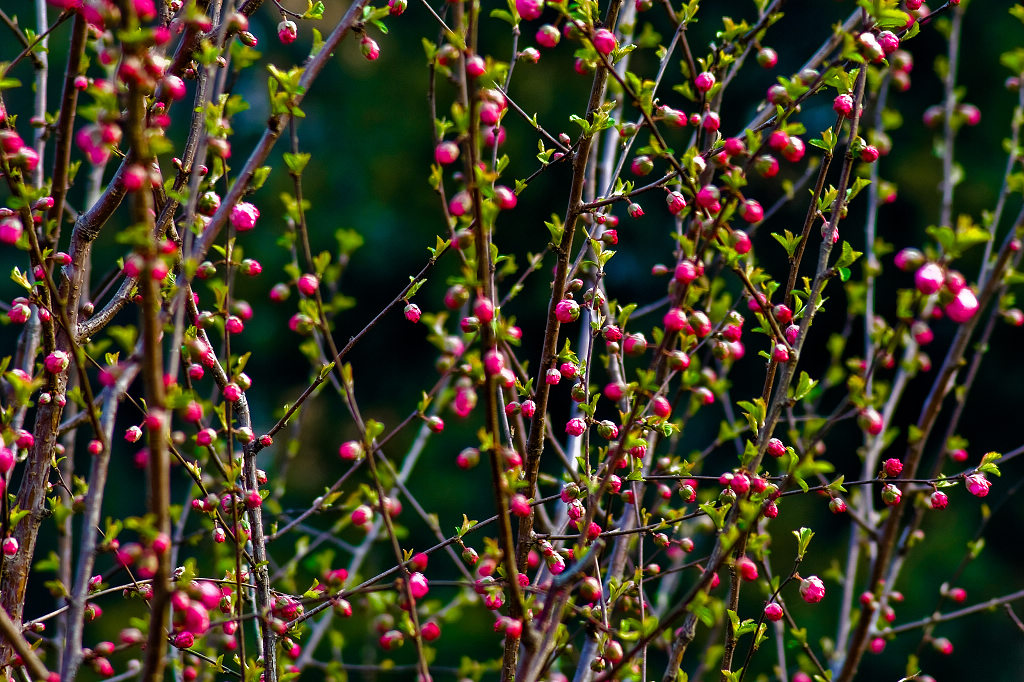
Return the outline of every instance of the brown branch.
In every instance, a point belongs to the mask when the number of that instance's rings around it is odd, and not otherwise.
[[[25,639],[21,631],[4,609],[0,607],[0,633],[11,645],[13,649],[21,658],[35,679],[41,682],[50,679],[50,673]]]
[[[61,107],[55,130],[56,139],[54,163],[51,184],[54,203],[47,216],[48,220],[55,223],[52,233],[47,231],[47,243],[52,247],[58,243],[68,187],[73,125],[75,121],[78,95],[74,82],[80,71],[85,48],[87,25],[81,14],[76,14],[72,29],[71,41],[65,73]]]

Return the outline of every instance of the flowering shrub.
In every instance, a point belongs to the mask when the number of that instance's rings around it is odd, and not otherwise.
[[[343,12],[316,1],[300,14],[283,2],[37,1],[36,30],[3,13],[8,38],[0,49],[0,240],[12,280],[6,287],[0,458],[0,667],[20,679],[275,680],[393,672],[407,679],[769,679],[865,679],[875,673],[926,680],[956,653],[956,621],[1001,605],[1022,630],[1012,604],[1024,595],[995,580],[978,580],[979,600],[957,585],[983,550],[989,519],[1019,486],[999,485],[1001,472],[1024,448],[996,441],[985,455],[965,438],[967,396],[985,401],[983,362],[990,344],[1013,344],[1024,314],[1013,305],[1023,226],[1021,156],[1024,54],[1016,47],[1000,57],[1016,94],[1000,187],[985,211],[955,213],[958,135],[982,120],[957,77],[967,8],[954,1],[929,10],[918,0],[862,2],[833,27],[811,15],[783,16],[781,0],[761,0],[727,17],[713,3],[523,0],[498,5],[353,1]],[[345,201],[307,188],[332,161],[306,140],[324,135],[304,122],[306,102],[343,97],[319,81],[348,78],[352,56],[380,72],[378,109],[388,96],[386,62],[402,21],[421,37],[427,109],[407,115],[431,135],[431,152],[407,145],[393,164],[419,168],[434,215],[402,214],[413,227],[382,249],[389,260],[415,241],[416,268],[372,267],[373,280],[346,278],[374,227],[336,229]],[[925,235],[898,229],[896,172],[916,43],[944,42],[935,66],[942,101],[924,112],[937,159]],[[588,86],[564,119],[532,103],[538,67]],[[821,45],[804,55],[776,52],[803,23],[823,29]],[[372,399],[394,370],[419,398]],[[946,542],[955,515],[983,523],[957,546]],[[330,457],[313,435],[330,409]],[[310,371],[297,389],[290,370],[298,358]],[[390,298],[370,312],[357,298]]]

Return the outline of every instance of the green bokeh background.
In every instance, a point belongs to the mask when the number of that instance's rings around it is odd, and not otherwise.
[[[344,42],[307,97],[298,133],[302,150],[313,154],[303,178],[314,252],[336,249],[335,229],[355,229],[366,239],[339,281],[340,292],[355,299],[355,306],[337,317],[335,336],[341,345],[371,319],[424,263],[435,236],[445,231],[437,199],[427,181],[432,155],[426,64],[420,39],[439,40],[437,27],[421,4],[413,2],[404,16],[388,21],[389,35],[370,32],[382,47],[379,61],[366,62],[351,38]],[[250,301],[257,313],[233,348],[253,352],[248,371],[256,383],[249,393],[257,434],[274,424],[281,408],[309,384],[309,367],[287,325],[296,301],[271,306],[266,295],[290,257],[273,243],[285,229],[279,194],[292,189],[280,157],[287,141],[283,138],[268,161],[275,169],[254,200],[263,212],[257,231],[240,236],[239,245],[265,265],[261,277],[240,281],[235,294]],[[961,131],[956,150],[966,178],[956,194],[955,210],[979,218],[998,196],[1005,156],[1001,148],[1017,93],[1006,91],[998,54],[1023,42],[1024,26],[1006,14],[1007,3],[971,3],[964,20],[961,77],[965,100],[982,109],[982,125]],[[923,110],[941,99],[941,84],[930,66],[945,43],[931,27],[907,45],[916,58],[910,92],[892,94],[889,105],[902,112],[905,125],[893,133],[893,152],[880,161],[882,177],[898,184],[898,199],[880,211],[879,235],[899,248],[922,243],[925,227],[937,221],[941,165],[933,154],[933,133],[920,124]],[[424,326],[410,326],[397,311],[382,321],[350,355],[362,414],[389,425],[399,423],[436,376]],[[1021,332],[1002,325],[972,393],[959,432],[971,442],[972,462],[987,450],[1008,451],[1020,444]],[[480,409],[464,425],[445,412],[450,428],[431,443],[413,479],[413,488],[447,533],[466,515],[479,520],[493,513],[486,465],[465,473],[454,467],[454,454],[474,441]],[[849,2],[786,2],[786,18],[764,40],[780,54],[779,67],[769,72],[750,64],[733,85],[723,107],[723,130],[736,134],[776,75],[790,75],[852,7]],[[1023,638],[1004,613],[990,613],[941,626],[935,634],[952,639],[956,654],[944,658],[926,649],[921,666],[938,680],[1024,680]],[[957,488],[946,513],[930,515],[924,528],[930,540],[913,552],[897,586],[907,597],[907,607],[898,608],[897,624],[926,616],[981,519],[981,504]],[[345,471],[336,455],[338,443],[357,434],[339,397],[326,390],[303,410],[300,447],[288,470],[283,508],[300,509]],[[577,133],[567,116],[584,108],[591,81],[570,68],[575,43],[544,51],[539,64],[518,64],[509,95],[552,132]],[[986,501],[996,510],[981,559],[969,565],[959,581],[972,604],[1022,587],[1017,538],[1024,516],[1016,500],[1000,504],[1020,478],[1020,466],[1010,464]],[[648,215],[641,221],[621,221],[619,253],[609,267],[610,297],[649,303],[663,294],[665,281],[649,277],[651,265],[672,259],[666,211],[653,195],[641,201]],[[544,173],[520,196],[517,209],[499,219],[496,238],[501,250],[523,255],[540,249],[548,237],[542,220],[565,211],[568,167]],[[846,542],[849,520],[828,515],[820,499],[788,498],[774,530],[775,569],[785,570],[794,547],[787,529],[809,524],[818,534],[802,573],[827,575]],[[500,656],[500,643],[483,608],[467,609],[438,642],[438,662]],[[239,166],[259,136],[268,116],[265,72],[258,67],[243,74],[234,88],[252,107],[235,118],[234,161]],[[524,328],[524,357],[536,366],[547,297],[549,258],[524,293],[504,310]],[[131,449],[117,449],[104,515],[144,514],[144,475],[131,465]],[[302,23],[299,42],[284,48],[274,38],[278,15],[269,2],[251,21],[267,59],[282,67],[307,55],[311,31]],[[883,656],[866,655],[858,680],[896,680],[904,675],[905,656],[917,646],[917,636],[905,635],[890,642]],[[534,172],[536,138],[524,122],[510,114],[505,152],[511,157],[505,184]],[[753,20],[752,2],[709,2],[688,37],[698,57],[712,38],[720,15]],[[812,634],[833,633],[840,588],[830,581],[827,601],[814,609],[790,598],[795,617]],[[859,470],[857,428],[850,422],[835,431],[828,454],[849,477]],[[87,642],[113,637],[140,608],[113,600],[102,604],[108,615],[87,630]],[[453,258],[445,258],[415,299],[424,310],[439,310],[447,278],[457,274]],[[828,334],[842,329],[845,301],[836,288],[827,311],[813,331],[809,348],[823,351]],[[751,342],[745,371],[732,372],[734,401],[758,393],[763,377]],[[512,49],[508,26],[488,18],[480,29],[485,52],[506,60]],[[721,413],[714,410],[689,424],[682,450],[701,449],[716,432]],[[892,317],[895,287],[910,286],[910,276],[893,272],[888,258],[878,289],[879,312]],[[68,30],[64,25],[51,40],[51,102],[56,102]],[[913,383],[895,422],[904,425],[914,420],[930,383],[922,376]],[[808,101],[801,118],[812,132],[832,123],[828,97]],[[297,430],[286,429],[259,462],[274,476]],[[410,530],[407,546],[423,549],[434,539],[407,505],[401,520]],[[842,236],[863,251],[863,200],[852,206]],[[54,606],[38,575],[33,577],[26,613],[37,616]],[[96,263],[110,263],[123,252],[115,242],[116,220],[98,240]],[[805,208],[799,200],[765,227],[797,230]],[[379,543],[362,571],[365,576],[392,565],[390,548]],[[764,228],[754,240],[754,250],[781,268],[777,247]],[[434,580],[456,576],[447,558],[437,554],[428,573]],[[344,660],[373,662],[381,653],[348,644]],[[936,324],[935,366],[953,333],[949,324]],[[650,50],[633,53],[635,71],[648,74],[656,63]],[[747,589],[740,611],[755,618],[763,596]],[[356,614],[344,631],[355,642],[372,626]],[[775,199],[770,185],[753,183],[750,192],[767,206]],[[407,431],[391,442],[388,453],[397,460],[413,436]],[[330,1],[321,29],[327,31],[346,6]],[[319,569],[313,559],[302,563],[300,593]],[[667,38],[669,31],[657,10],[641,16]],[[170,136],[180,145],[187,112],[179,110]],[[977,273],[979,248],[960,267],[970,280]],[[734,466],[728,448],[709,461],[709,468]],[[29,5],[6,0],[5,12],[29,18]],[[534,45],[535,22],[524,26],[519,48]],[[454,91],[442,83],[437,96],[443,114]],[[174,500],[185,498],[187,481],[175,474]],[[25,92],[7,98],[11,111],[23,111]],[[279,562],[288,559],[287,539],[270,551]],[[118,431],[140,417],[127,405]],[[39,547],[40,557],[54,546],[51,528]],[[5,348],[13,348],[15,329],[2,328]],[[773,657],[765,650],[753,670],[763,671]],[[692,109],[665,88],[665,102]],[[444,602],[452,588],[437,587],[430,594]],[[399,662],[412,661],[411,645],[395,655]],[[1003,224],[1014,216],[1020,202],[1010,201]],[[15,73],[27,84],[32,76],[24,64]],[[11,43],[0,43],[0,57],[13,56]],[[679,131],[673,141],[681,150],[689,134]],[[133,324],[134,312],[128,310],[116,322]],[[566,406],[556,405],[554,423],[561,423]],[[78,453],[78,469],[87,467],[87,455]],[[336,515],[312,521],[325,528]],[[81,202],[81,188],[74,189],[71,203]],[[661,671],[652,653],[652,677]],[[300,679],[318,680],[314,670]],[[487,2],[484,12],[503,4]],[[358,541],[349,530],[342,539]]]

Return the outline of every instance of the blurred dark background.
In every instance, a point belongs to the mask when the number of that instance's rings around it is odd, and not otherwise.
[[[338,282],[340,292],[354,299],[354,306],[337,316],[335,337],[340,345],[365,325],[424,264],[435,235],[446,233],[437,198],[427,181],[432,155],[430,114],[426,94],[428,70],[420,39],[438,40],[438,27],[421,4],[412,2],[404,15],[387,21],[388,35],[369,29],[382,48],[378,61],[366,62],[352,38],[345,40],[303,103],[306,117],[298,127],[300,149],[313,155],[303,178],[313,252],[337,251],[336,229],[355,229],[365,240]],[[247,369],[255,384],[249,394],[257,434],[267,429],[310,381],[309,362],[296,350],[302,339],[287,329],[298,295],[273,305],[266,296],[291,256],[274,241],[286,231],[280,193],[293,191],[280,156],[288,148],[284,136],[268,162],[275,170],[253,200],[263,212],[256,231],[239,236],[239,246],[265,266],[261,277],[239,280],[234,296],[248,300],[257,313],[232,348],[253,353]],[[1020,46],[1024,28],[1001,3],[971,3],[964,17],[960,72],[963,99],[982,110],[981,125],[962,129],[955,144],[965,180],[957,188],[954,211],[979,218],[993,206],[1001,184],[1011,114],[1018,95],[1002,85],[1010,72],[999,65],[999,53]],[[889,105],[901,113],[904,123],[892,135],[893,151],[879,161],[881,177],[897,187],[896,200],[880,209],[878,235],[896,248],[923,245],[925,228],[938,220],[940,164],[934,153],[934,132],[921,124],[924,109],[941,101],[943,87],[931,66],[945,50],[942,18],[906,45],[915,60],[910,91],[890,94]],[[434,383],[436,351],[426,342],[426,327],[410,325],[396,309],[349,355],[362,414],[392,427],[413,410],[422,390]],[[336,455],[339,442],[358,436],[339,396],[328,389],[307,404],[295,426],[285,429],[259,462],[286,494],[269,509],[301,510],[346,470]],[[464,423],[446,410],[447,431],[432,439],[414,475],[412,490],[448,534],[466,515],[480,520],[494,513],[486,462],[468,473],[455,468],[455,454],[476,442],[480,408]],[[764,71],[751,61],[732,85],[722,108],[723,133],[738,134],[775,76],[790,76],[852,8],[851,3],[794,1],[763,43],[779,52],[778,67]],[[971,463],[988,450],[1007,451],[1019,446],[1020,331],[1000,324],[957,432],[970,442]],[[897,608],[897,624],[926,616],[934,609],[940,588],[958,565],[986,507],[957,487],[946,512],[930,514],[924,527],[928,539],[913,551],[897,585],[907,600]],[[1024,678],[1022,634],[1000,610],[941,625],[934,634],[952,639],[956,652],[945,658],[925,646],[920,668],[940,680]],[[649,276],[652,264],[672,261],[668,215],[655,193],[641,200],[647,215],[637,222],[621,214],[619,253],[607,268],[611,298],[649,303],[664,295],[665,280]],[[571,69],[575,42],[564,41],[535,64],[517,64],[509,95],[551,132],[578,133],[568,116],[584,108],[591,81]],[[1006,492],[1020,480],[1020,466],[1013,462],[985,501],[993,511],[984,552],[959,578],[971,604],[1021,588],[1017,537],[1024,515]],[[794,547],[787,529],[810,525],[817,534],[802,574],[836,574],[844,557],[850,520],[831,516],[817,498],[787,498],[773,529],[776,571],[786,569]],[[548,240],[542,220],[565,211],[568,167],[543,173],[520,195],[518,207],[498,220],[496,242],[522,264]],[[502,649],[490,617],[480,606],[463,609],[459,620],[444,625],[437,662],[499,657]],[[244,71],[233,89],[252,106],[234,119],[233,160],[239,166],[261,133],[267,118],[266,71],[259,67]],[[550,260],[503,312],[523,328],[524,359],[536,365],[548,292]],[[132,465],[133,449],[118,440],[104,517],[144,514],[144,475]],[[282,67],[308,55],[312,24],[300,22],[298,42],[282,47],[274,36],[280,15],[268,2],[251,21],[265,59]],[[696,57],[705,54],[723,16],[754,21],[753,2],[709,2],[687,34]],[[503,177],[508,186],[536,170],[536,135],[512,113],[505,118],[511,162]],[[882,655],[866,655],[858,679],[899,679],[920,638],[915,631],[891,641]],[[754,238],[754,248],[778,277],[784,264],[770,230],[798,230],[805,210],[804,190]],[[827,310],[816,324],[805,355],[806,369],[824,368],[825,341],[844,327],[846,300],[838,287],[832,287]],[[816,609],[789,598],[795,615],[817,649],[819,636],[833,636],[841,588],[828,581],[829,597]],[[851,479],[859,474],[859,432],[851,420],[832,433],[827,456]],[[116,637],[118,630],[143,613],[138,604],[107,597],[104,618],[87,628],[87,643]],[[759,394],[764,372],[754,340],[731,375],[733,401]],[[458,274],[455,258],[445,257],[414,300],[426,311],[439,311],[448,278]],[[679,451],[701,450],[714,436],[723,413],[716,406],[689,423]],[[344,625],[346,662],[376,661],[385,655],[359,643],[372,625],[357,616]],[[892,322],[896,288],[911,286],[911,276],[894,270],[887,255],[878,288],[878,311]],[[486,18],[479,36],[487,54],[507,60],[513,46],[507,24]],[[55,30],[50,43],[50,102],[58,101],[68,25]],[[808,101],[800,117],[811,135],[832,123],[831,94]],[[895,423],[914,422],[935,370],[913,380]],[[400,522],[410,530],[405,545],[420,550],[435,543],[432,534],[406,503]],[[841,236],[863,251],[864,194],[851,208]],[[95,263],[106,264],[123,255],[114,220],[97,242]],[[33,577],[26,613],[33,617],[55,608],[39,574]],[[393,564],[391,549],[382,542],[374,547],[361,573],[365,578]],[[291,589],[303,592],[324,567],[314,554],[303,560]],[[694,106],[669,89],[678,80],[678,52],[661,91],[664,102],[691,112]],[[937,368],[954,330],[949,322],[938,322],[931,360]],[[650,75],[657,64],[652,49],[634,52],[630,69]],[[448,559],[436,553],[428,573],[433,580],[458,576]],[[188,113],[179,103],[169,135],[180,152]],[[639,16],[667,41],[672,32],[658,8]],[[748,193],[768,207],[778,195],[772,185],[753,181]],[[213,574],[224,569],[224,557],[206,556],[211,543],[206,539],[194,549]],[[971,282],[976,278],[982,249],[978,246],[958,265]],[[746,589],[740,612],[756,618],[764,595]],[[10,112],[27,111],[27,87],[5,94]],[[413,439],[408,428],[386,448],[396,462]],[[317,28],[326,33],[346,7],[332,1]],[[32,12],[27,3],[4,2],[4,10],[27,24]],[[286,537],[270,549],[277,564],[287,562],[294,548]],[[709,459],[710,472],[735,465],[727,447]],[[443,81],[438,88],[439,115],[446,115],[454,90]],[[124,405],[117,432],[142,418],[134,407]],[[533,46],[537,22],[524,23],[519,48]],[[56,546],[52,523],[41,537],[40,558]],[[750,672],[768,672],[774,655],[765,649]],[[188,479],[178,472],[172,497],[185,500]],[[1020,206],[1013,198],[1003,216],[1000,239]],[[325,529],[343,512],[330,511],[309,523]],[[1,330],[4,347],[12,350],[17,330],[6,324]],[[796,179],[806,166],[783,163],[783,176]],[[454,588],[434,587],[430,596],[446,603]],[[856,356],[862,330],[855,324],[848,353]],[[33,78],[28,63],[13,72],[27,86]],[[681,152],[690,134],[684,129],[669,140]],[[7,35],[0,55],[9,60],[18,50]],[[275,477],[291,450],[294,457],[283,482]],[[348,565],[347,553],[336,548],[333,567]],[[412,662],[412,646],[407,644],[394,660]],[[72,206],[82,202],[82,181],[71,193]],[[410,673],[381,674],[379,679],[413,679]],[[567,412],[561,401],[554,408],[556,426]],[[126,310],[116,323],[133,324],[135,313]],[[841,398],[836,391],[822,403],[829,410]],[[902,433],[891,450],[898,457],[905,442]],[[355,543],[360,536],[349,528],[341,539]],[[941,456],[937,435],[927,456]],[[79,452],[78,470],[87,469],[87,454]],[[652,317],[638,321],[641,329],[658,323]],[[97,569],[110,569],[110,557],[101,558]],[[651,676],[661,671],[653,653]],[[319,679],[312,669],[300,679]],[[504,3],[485,3],[485,12]]]

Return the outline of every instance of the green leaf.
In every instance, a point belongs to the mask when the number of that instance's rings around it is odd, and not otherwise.
[[[740,401],[737,403],[743,410],[748,423],[753,431],[758,431],[764,423],[766,416],[767,410],[765,402],[761,397],[752,402],[748,401]]]
[[[942,246],[944,250],[951,253],[955,250],[956,236],[952,228],[945,226],[941,227],[933,226],[926,227],[926,233],[933,238]]]
[[[290,172],[297,175],[301,174],[311,157],[311,154],[307,153],[294,153],[286,152],[282,155],[286,165]]]
[[[981,463],[977,469],[978,472],[987,473],[1000,477],[1001,473],[995,462],[1002,458],[1001,454],[997,452],[989,452],[984,455]]]
[[[471,520],[463,513],[463,522],[460,527],[456,528],[456,532],[459,538],[461,538],[471,529],[477,524],[477,520]]]
[[[853,264],[863,253],[858,251],[855,251],[848,242],[844,241],[841,248],[841,254],[836,264],[837,268],[846,268]]]
[[[551,241],[553,246],[559,247],[564,233],[564,227],[560,219],[557,214],[552,214],[552,218],[550,222],[544,222],[551,234],[552,239]]]
[[[571,121],[575,123],[581,127],[584,137],[590,137],[592,134],[592,125],[585,119],[574,114],[569,117]]]
[[[271,172],[271,166],[261,166],[253,172],[249,185],[248,192],[254,192],[262,187]]]
[[[490,17],[502,20],[513,26],[517,25],[517,22],[510,12],[500,9],[495,9],[490,12]]]
[[[921,439],[922,435],[921,429],[916,426],[912,424],[908,426],[908,443],[912,444],[917,442]]]
[[[371,419],[366,421],[365,432],[365,442],[368,448],[372,446],[372,441],[383,433],[385,428],[384,424]]]
[[[810,542],[814,534],[813,531],[806,527],[802,527],[797,531],[793,531],[794,536],[797,538],[798,544],[797,557],[801,560],[803,559],[807,551]]]
[[[788,230],[784,230],[784,236],[774,233],[770,235],[781,244],[786,251],[787,255],[791,258],[793,257],[796,249],[802,239],[802,235],[795,235]]]
[[[699,507],[714,523],[716,528],[720,530],[724,523],[725,514],[727,513],[728,507],[724,507],[719,510],[713,503],[710,502],[699,505]]]
[[[818,380],[812,380],[806,371],[801,371],[797,386],[794,390],[793,398],[798,401],[806,397],[811,391],[818,384]]]
[[[318,20],[323,18],[325,7],[324,3],[319,1],[314,3],[310,2],[307,11],[304,13],[302,18],[307,19],[314,19]]]

